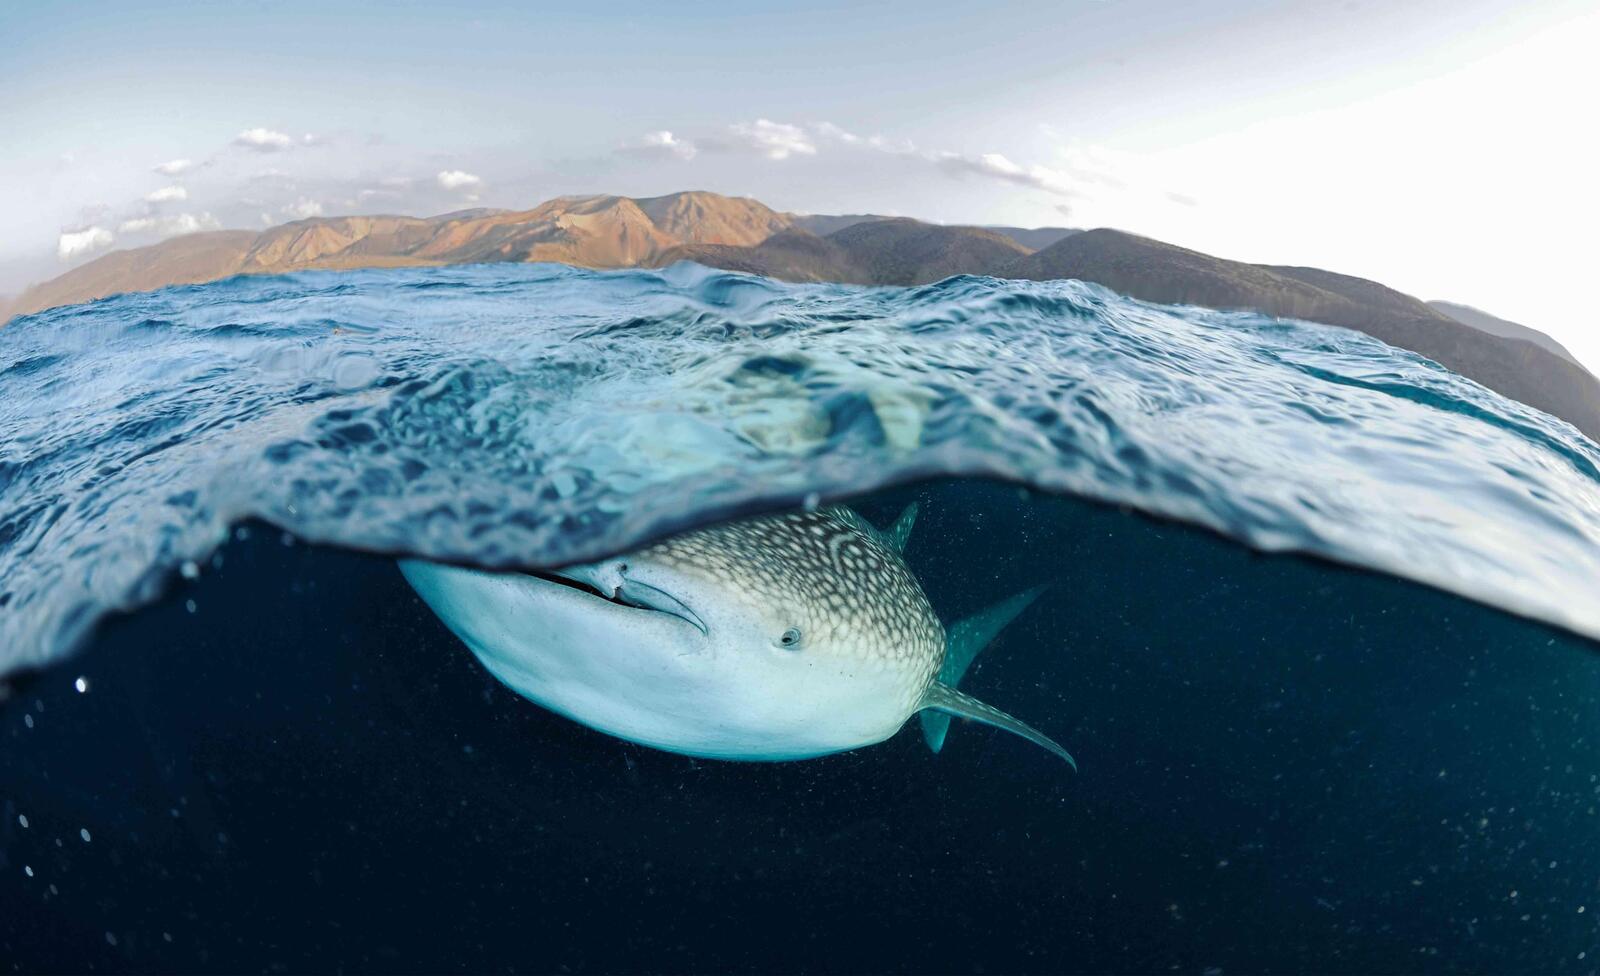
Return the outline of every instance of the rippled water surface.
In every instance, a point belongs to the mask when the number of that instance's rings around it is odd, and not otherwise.
[[[1351,331],[1247,315],[1143,305],[1088,285],[960,278],[909,290],[785,285],[683,265],[660,272],[500,266],[246,278],[56,310],[0,328],[0,968],[12,971],[1594,972],[1600,962],[1600,574],[1600,452],[1568,426]],[[959,620],[1039,582],[1049,588],[980,658],[961,686],[1070,746],[1082,773],[1015,737],[959,722],[938,756],[910,729],[874,747],[799,763],[696,762],[611,738],[533,706],[494,681],[407,587],[389,556],[403,552],[495,566],[538,566],[628,549],[650,538],[746,513],[845,498],[881,525],[913,501],[922,511],[905,558],[942,621]]]
[[[1352,332],[1251,315],[1142,305],[1088,285],[956,278],[915,290],[785,285],[683,265],[664,271],[589,272],[554,266],[500,266],[246,278],[117,298],[18,320],[0,332],[0,670],[55,660],[108,610],[149,600],[165,576],[220,544],[230,523],[254,515],[318,542],[496,565],[543,565],[627,548],[648,537],[746,510],[850,493],[923,475],[983,474],[1113,502],[1206,525],[1258,548],[1305,551],[1423,581],[1600,637],[1600,452],[1571,428],[1419,359]]]

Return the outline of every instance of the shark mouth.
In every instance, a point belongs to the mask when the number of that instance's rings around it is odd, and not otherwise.
[[[584,574],[563,571],[531,572],[526,574],[543,581],[567,587],[617,606],[638,610],[662,613],[676,617],[695,627],[703,634],[709,634],[706,625],[686,604],[659,588],[627,577],[623,566],[620,584],[610,594],[598,587]]]

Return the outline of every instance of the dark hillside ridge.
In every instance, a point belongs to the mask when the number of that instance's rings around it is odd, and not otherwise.
[[[930,283],[956,274],[1000,275],[1018,259],[1028,253],[1026,248],[1001,234],[975,227],[952,227],[928,224],[905,218],[855,224],[831,235],[827,239],[842,250],[868,283],[890,285],[912,285]]]
[[[1222,259],[1118,231],[1101,228],[1076,235],[1026,257],[1009,269],[1010,277],[1044,280],[1070,277],[1095,282],[1136,298],[1159,303],[1191,304],[1222,309],[1246,309],[1347,327],[1425,356],[1502,394],[1566,420],[1594,439],[1600,440],[1600,383],[1578,364],[1527,340],[1492,335],[1463,325],[1420,301],[1371,281],[1314,269],[1255,265]]]
[[[1472,307],[1451,302],[1434,300],[1426,303],[1434,310],[1458,322],[1487,333],[1507,338],[1526,339],[1578,365],[1582,365],[1574,355],[1559,342],[1544,332],[1500,318]]]
[[[989,230],[1010,238],[1030,251],[1035,251],[1052,245],[1070,236],[1083,232],[1079,229],[1059,227],[1026,228],[1003,226],[985,226],[981,229]]]
[[[861,223],[895,219],[887,215],[865,214],[831,215],[808,214],[793,216],[795,226],[821,237],[825,237],[851,226]]]
[[[831,282],[857,284],[873,284],[855,266],[849,254],[832,241],[801,229],[796,228],[781,232],[752,247],[704,244],[679,246],[666,251],[659,260],[660,267],[683,261],[690,261],[711,267],[794,282]]]
[[[980,225],[979,229],[988,230],[1009,238],[1029,251],[1040,249],[1081,231],[1072,228],[1056,227],[1027,228],[995,225]],[[898,219],[887,215],[863,214],[845,215],[791,215],[795,226],[822,237],[826,237],[857,224]]]

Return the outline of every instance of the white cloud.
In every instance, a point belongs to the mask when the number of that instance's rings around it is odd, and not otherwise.
[[[1056,166],[1037,164],[1023,165],[998,152],[970,153],[920,148],[909,140],[853,132],[829,121],[797,125],[760,118],[754,122],[729,125],[723,134],[705,136],[695,143],[668,130],[655,131],[618,151],[628,153],[692,158],[700,148],[709,151],[755,151],[774,161],[819,154],[819,147],[832,152],[868,151],[928,163],[957,178],[978,177],[1038,190],[1057,197],[1077,199],[1083,196],[1083,183],[1117,186],[1116,165],[1106,165],[1110,161],[1085,154],[1073,155],[1064,153]],[[1169,202],[1192,206],[1190,197],[1170,195]],[[1055,129],[1042,125],[1040,132],[1054,133]]]
[[[183,213],[174,215],[150,216],[130,219],[122,222],[117,230],[124,234],[138,234],[149,233],[163,238],[211,230],[219,229],[220,223],[209,213],[194,214]]]
[[[1095,184],[1113,190],[1129,190],[1128,179],[1132,178],[1137,182],[1149,182],[1154,174],[1145,171],[1149,168],[1140,157],[1130,153],[1115,151],[1099,145],[1062,144],[1057,147],[1058,164],[1077,182]]]
[[[812,127],[815,134],[822,139],[853,147],[866,147],[889,155],[920,158],[935,164],[948,173],[959,176],[974,175],[1042,190],[1058,196],[1073,197],[1080,195],[1074,183],[1085,177],[1072,168],[1056,169],[1041,165],[1022,166],[1000,153],[985,153],[973,155],[941,150],[920,150],[908,140],[894,141],[878,135],[864,137],[846,130],[830,122],[821,122]],[[1041,126],[1041,131],[1054,131],[1050,126]]]
[[[323,215],[323,207],[320,202],[306,197],[301,197],[291,204],[284,206],[281,211],[286,216],[296,219],[306,219]]]
[[[739,123],[729,127],[737,144],[759,152],[771,160],[784,160],[793,155],[815,155],[817,151],[811,136],[799,126],[785,123],[779,123],[763,118],[751,123]]]
[[[187,190],[183,187],[174,185],[161,188],[151,192],[144,197],[145,201],[153,204],[186,200],[188,196]]]
[[[842,128],[830,122],[823,121],[815,126],[816,134],[825,139],[836,141],[851,145],[857,145],[863,141],[861,137]]]
[[[619,151],[640,156],[689,160],[696,156],[698,150],[694,142],[675,136],[670,130],[660,130],[645,134],[641,139],[634,143],[622,146]]]
[[[1002,154],[988,153],[972,156],[946,151],[925,154],[927,158],[948,172],[957,175],[976,175],[1042,190],[1060,196],[1074,196],[1078,193],[1065,173],[1040,165],[1025,167],[1018,165]]]
[[[378,181],[381,186],[386,187],[399,189],[409,187],[416,181],[413,177],[399,176],[383,177]]]
[[[878,151],[895,155],[913,155],[917,152],[915,144],[908,139],[892,140],[881,135],[874,134],[865,141],[869,147]]]
[[[115,241],[113,234],[104,228],[97,226],[91,226],[75,231],[63,231],[58,238],[58,257],[62,260],[68,260],[110,247]]]
[[[192,169],[194,165],[192,160],[185,158],[180,158],[167,161],[153,168],[156,173],[171,177],[176,177]]]
[[[261,223],[265,226],[269,227],[274,224],[274,219],[270,214],[263,212],[259,215]]]
[[[459,170],[449,170],[439,172],[436,177],[438,185],[447,190],[453,190],[475,188],[482,184],[481,178],[476,175]]]
[[[880,134],[866,136],[849,131],[831,122],[824,121],[813,125],[807,130],[814,140],[838,143],[849,146],[862,146],[895,155],[911,155],[916,153],[916,146],[908,139],[892,140]]]
[[[1000,153],[985,153],[978,157],[976,167],[980,172],[998,176],[1003,179],[1019,179],[1025,177],[1025,170]]]
[[[243,131],[235,137],[234,144],[261,152],[273,152],[283,150],[292,146],[294,142],[292,137],[284,133],[264,128],[258,127]]]
[[[759,119],[754,123],[740,123],[729,127],[734,137],[732,146],[755,150],[774,160],[782,160],[794,155],[817,155],[819,143],[924,160],[955,176],[978,176],[1041,190],[1062,197],[1078,196],[1072,169],[1056,169],[1041,165],[1022,166],[1000,153],[967,154],[943,150],[923,150],[908,140],[893,140],[880,135],[860,135],[825,120],[805,127]],[[713,140],[710,145],[726,148],[730,146]]]

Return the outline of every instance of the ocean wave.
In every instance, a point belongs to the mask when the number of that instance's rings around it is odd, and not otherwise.
[[[929,476],[991,476],[1199,524],[1260,550],[1301,552],[1412,579],[1600,639],[1600,450],[1567,424],[1499,396],[1424,359],[1351,331],[1253,314],[1142,304],[1089,284],[960,277],[913,289],[787,284],[692,266],[601,273],[547,264],[255,276],[117,297],[22,318],[0,331],[0,672],[60,659],[108,613],[152,600],[172,576],[220,545],[235,522],[260,517],[313,542],[492,566],[545,566],[624,550],[665,534],[756,510],[819,503]]]

